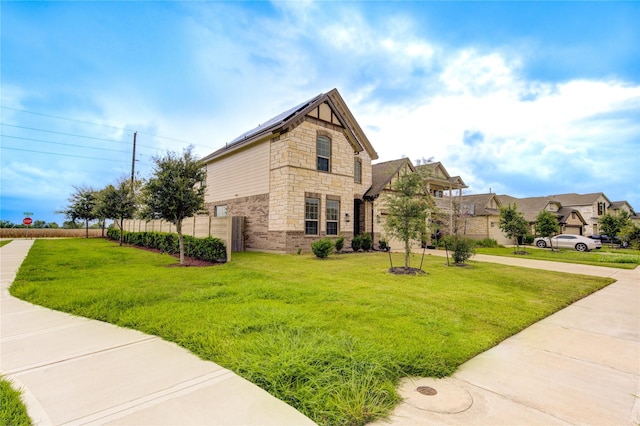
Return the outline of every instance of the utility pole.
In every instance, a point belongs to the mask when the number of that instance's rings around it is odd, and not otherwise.
[[[133,154],[132,159],[131,178],[131,183],[133,187],[135,172],[135,167],[136,141],[137,131],[135,131],[133,137]]]

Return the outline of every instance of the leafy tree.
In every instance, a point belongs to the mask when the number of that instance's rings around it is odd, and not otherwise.
[[[535,222],[535,227],[536,233],[540,236],[544,238],[550,238],[555,235],[559,232],[559,226],[557,217],[551,212],[546,210],[542,210],[537,216]],[[550,248],[553,250],[553,247]]]
[[[636,224],[629,220],[621,229],[619,234],[623,241],[625,243],[637,249],[640,249],[640,228]]]
[[[144,205],[143,216],[150,218],[164,219],[175,225],[179,240],[180,264],[184,264],[184,245],[182,231],[182,223],[185,218],[190,217],[204,210],[204,203],[206,171],[203,163],[196,158],[189,147],[183,151],[182,157],[170,151],[165,157],[154,157],[154,174],[142,189]]]
[[[500,208],[500,219],[499,226],[502,231],[508,238],[513,239],[517,249],[514,253],[519,253],[519,239],[525,236],[527,232],[527,222],[524,217],[523,213],[517,210],[517,204],[512,205],[511,204]]]
[[[424,176],[418,172],[401,174],[392,186],[392,190],[386,195],[386,204],[389,211],[384,225],[386,232],[404,243],[404,266],[407,270],[410,265],[411,241],[420,241],[426,232],[426,224],[428,212],[433,209],[429,193],[427,190]]]
[[[109,185],[101,191],[101,198],[98,209],[103,218],[112,219],[117,222],[120,230],[120,246],[122,246],[123,240],[123,224],[124,220],[133,218],[138,206],[135,190],[140,184],[139,180],[132,182],[126,178],[122,178],[115,184],[117,186]]]
[[[46,222],[42,220],[35,220],[31,226],[33,228],[45,228]]]
[[[605,213],[604,215],[600,217],[599,221],[599,225],[601,234],[609,236],[611,238],[617,236],[620,230],[620,222],[617,217],[609,213]]]
[[[12,228],[16,226],[9,220],[0,220],[0,228]]]
[[[610,237],[610,241],[613,241],[613,238],[616,237],[620,234],[622,229],[626,227],[631,222],[630,217],[628,212],[624,211],[620,211],[619,213],[615,215],[607,213],[602,216],[599,221],[600,230],[601,234],[606,235]]]
[[[75,191],[68,200],[69,203],[66,209],[60,212],[66,216],[74,225],[77,220],[85,221],[86,237],[87,239],[88,237],[89,222],[96,219],[95,209],[97,201],[97,195],[95,190],[89,187],[74,187]]]

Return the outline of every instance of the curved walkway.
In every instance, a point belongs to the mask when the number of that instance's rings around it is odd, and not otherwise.
[[[0,374],[8,377],[24,391],[23,397],[30,416],[36,425],[126,424],[145,425],[313,425],[312,421],[288,405],[230,371],[212,362],[204,361],[172,343],[132,330],[51,310],[22,301],[9,295],[8,288],[15,278],[18,269],[33,244],[33,240],[15,240],[0,249],[1,292],[0,297]]]
[[[399,389],[405,401],[397,407],[390,419],[377,422],[376,425],[436,425],[440,424],[489,425],[636,425],[640,424],[640,268],[631,270],[483,255],[475,255],[472,260],[572,273],[615,278],[616,282],[546,318],[463,364],[452,377],[441,379],[421,378],[405,379]],[[429,251],[431,255],[445,255],[438,251]]]

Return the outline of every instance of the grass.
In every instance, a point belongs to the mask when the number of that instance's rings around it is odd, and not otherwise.
[[[2,247],[6,245],[12,241],[13,240],[1,240],[0,243],[0,247]]]
[[[395,388],[401,376],[445,376],[451,374],[460,364],[542,318],[603,287],[613,280],[472,262],[468,268],[447,267],[443,258],[432,256],[425,258],[426,276],[395,276],[386,272],[389,266],[387,253],[333,255],[322,261],[310,255],[279,255],[260,253],[235,253],[232,263],[204,268],[168,267],[177,263],[175,258],[117,245],[102,239],[36,240],[11,289],[12,295],[52,308],[129,327],[173,341],[202,357],[232,370],[304,413],[319,424],[362,425],[388,414],[399,401]],[[402,254],[395,255],[394,263],[400,264]]]
[[[31,420],[28,415],[26,408],[21,399],[21,393],[13,388],[10,381],[0,376],[0,425],[21,426],[31,426],[32,424]]]
[[[607,267],[611,267],[623,269],[633,269],[640,264],[640,250],[622,249],[604,247],[600,249],[587,252],[578,252],[574,250],[566,249],[560,249],[560,251],[552,251],[549,249],[540,249],[536,247],[525,246],[526,255],[514,254],[514,247],[486,248],[476,248],[475,251],[479,254],[513,257],[532,259],[584,264]]]

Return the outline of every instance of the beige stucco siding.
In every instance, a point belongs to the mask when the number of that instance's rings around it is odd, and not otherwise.
[[[207,186],[206,203],[214,203],[218,201],[264,194],[269,192],[269,141],[264,141],[235,152],[231,155],[217,159],[207,164]]]

